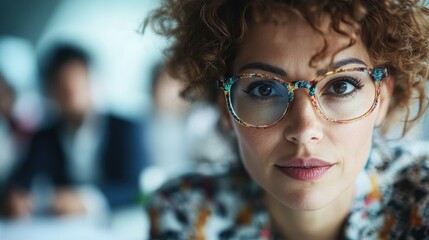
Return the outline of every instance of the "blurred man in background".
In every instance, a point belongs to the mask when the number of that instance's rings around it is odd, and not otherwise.
[[[36,133],[21,164],[17,167],[10,181],[3,208],[5,215],[16,218],[30,215],[36,211],[34,196],[30,190],[40,175],[45,180],[52,186],[51,198],[45,195],[43,201],[50,213],[57,215],[104,215],[108,209],[114,209],[132,204],[137,203],[139,191],[138,182],[139,176],[146,160],[142,142],[140,126],[136,123],[110,114],[100,114],[94,108],[92,102],[90,76],[90,59],[87,53],[81,49],[72,45],[57,45],[46,57],[42,66],[42,86],[47,96],[51,100],[56,109],[43,129]]]

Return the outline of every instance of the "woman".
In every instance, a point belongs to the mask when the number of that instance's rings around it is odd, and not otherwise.
[[[216,102],[223,113],[224,128],[235,135],[239,156],[245,171],[233,170],[228,174],[218,177],[188,176],[165,185],[153,198],[149,208],[151,220],[151,239],[405,239],[423,239],[429,237],[429,176],[429,154],[426,143],[405,144],[397,141],[389,143],[378,132],[385,134],[389,128],[405,119],[404,135],[427,108],[426,85],[428,81],[429,61],[429,10],[417,1],[366,0],[362,1],[229,1],[174,0],[163,2],[163,6],[153,13],[150,19],[158,31],[175,40],[169,52],[171,73],[189,84],[183,95],[191,99],[203,99]],[[417,114],[411,114],[412,104],[417,98]]]

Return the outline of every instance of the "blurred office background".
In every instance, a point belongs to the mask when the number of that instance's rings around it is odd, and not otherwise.
[[[45,240],[56,239],[111,239],[130,240],[146,238],[148,227],[147,217],[143,207],[151,193],[169,178],[196,171],[209,174],[224,171],[235,158],[231,151],[230,144],[216,131],[219,115],[216,109],[206,104],[191,105],[178,98],[177,94],[183,86],[170,77],[163,69],[163,49],[168,45],[168,40],[156,35],[149,26],[142,35],[141,30],[145,16],[160,3],[155,0],[126,0],[122,1],[110,0],[40,0],[36,1],[16,0],[0,0],[0,77],[14,92],[14,97],[2,93],[9,89],[0,84],[0,106],[7,105],[4,112],[0,111],[0,190],[8,188],[7,179],[22,161],[34,136],[49,120],[52,103],[40,83],[42,79],[39,69],[47,52],[57,43],[69,43],[85,49],[92,59],[90,69],[90,81],[93,104],[97,112],[111,113],[140,123],[142,128],[143,148],[146,153],[139,180],[140,195],[139,202],[132,206],[109,212],[108,218],[103,221],[78,215],[60,217],[38,211],[28,217],[15,219],[0,217],[0,240],[41,239]],[[45,191],[39,191],[44,185],[36,181],[35,202],[39,205],[45,206],[51,201]],[[86,148],[76,150],[87,157]]]
[[[96,66],[94,70],[96,85],[104,89],[97,90],[101,94],[100,107],[104,107],[126,115],[135,114],[149,105],[149,95],[145,93],[147,81],[143,80],[149,78],[153,64],[162,57],[162,50],[166,41],[153,33],[149,27],[143,36],[138,32],[147,13],[157,5],[157,1],[143,0],[111,1],[94,0],[90,1],[63,0],[59,1],[53,0],[28,1],[20,0],[1,0],[0,4],[1,68],[10,78],[20,91],[31,91],[37,79],[36,60],[52,43],[60,41],[74,42],[90,50],[95,59]]]
[[[38,71],[40,57],[54,44],[58,42],[73,43],[89,51],[94,63],[91,69],[91,82],[96,108],[101,111],[112,112],[123,117],[143,120],[151,110],[152,101],[149,88],[154,66],[162,61],[162,50],[166,44],[165,40],[154,34],[149,27],[143,35],[139,32],[144,19],[148,12],[156,6],[158,1],[146,0],[129,0],[123,1],[107,0],[43,0],[37,1],[15,0],[0,0],[0,72],[9,85],[15,90],[16,96],[13,113],[23,127],[29,131],[36,131],[46,118],[47,101],[43,95],[39,85],[40,76]],[[63,218],[40,216],[16,220],[0,219],[0,240],[42,239],[144,239],[147,229],[147,222],[141,206],[136,206],[123,209],[114,213],[105,225],[79,216]],[[4,180],[16,163],[17,158],[7,158],[13,154],[5,150],[6,144],[12,145],[4,135],[0,135],[0,149],[0,181]],[[163,175],[156,171],[151,171],[151,180],[155,178],[163,179]],[[149,181],[146,185],[152,183],[156,186],[156,181]]]

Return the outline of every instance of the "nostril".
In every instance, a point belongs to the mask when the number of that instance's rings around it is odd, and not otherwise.
[[[291,121],[285,126],[284,133],[286,140],[292,143],[297,144],[317,143],[323,139],[323,129],[317,121],[311,121],[308,119],[304,120],[302,119],[299,121]]]
[[[293,143],[296,144],[300,143],[299,142],[299,140],[295,137],[290,137],[288,140]]]

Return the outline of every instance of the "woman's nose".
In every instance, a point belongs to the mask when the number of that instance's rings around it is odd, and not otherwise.
[[[287,114],[283,120],[285,122],[284,135],[287,140],[295,144],[302,144],[317,143],[323,139],[323,127],[322,125],[324,120],[313,106],[312,100],[308,94],[307,89],[300,89],[295,92],[295,97],[293,102]]]

